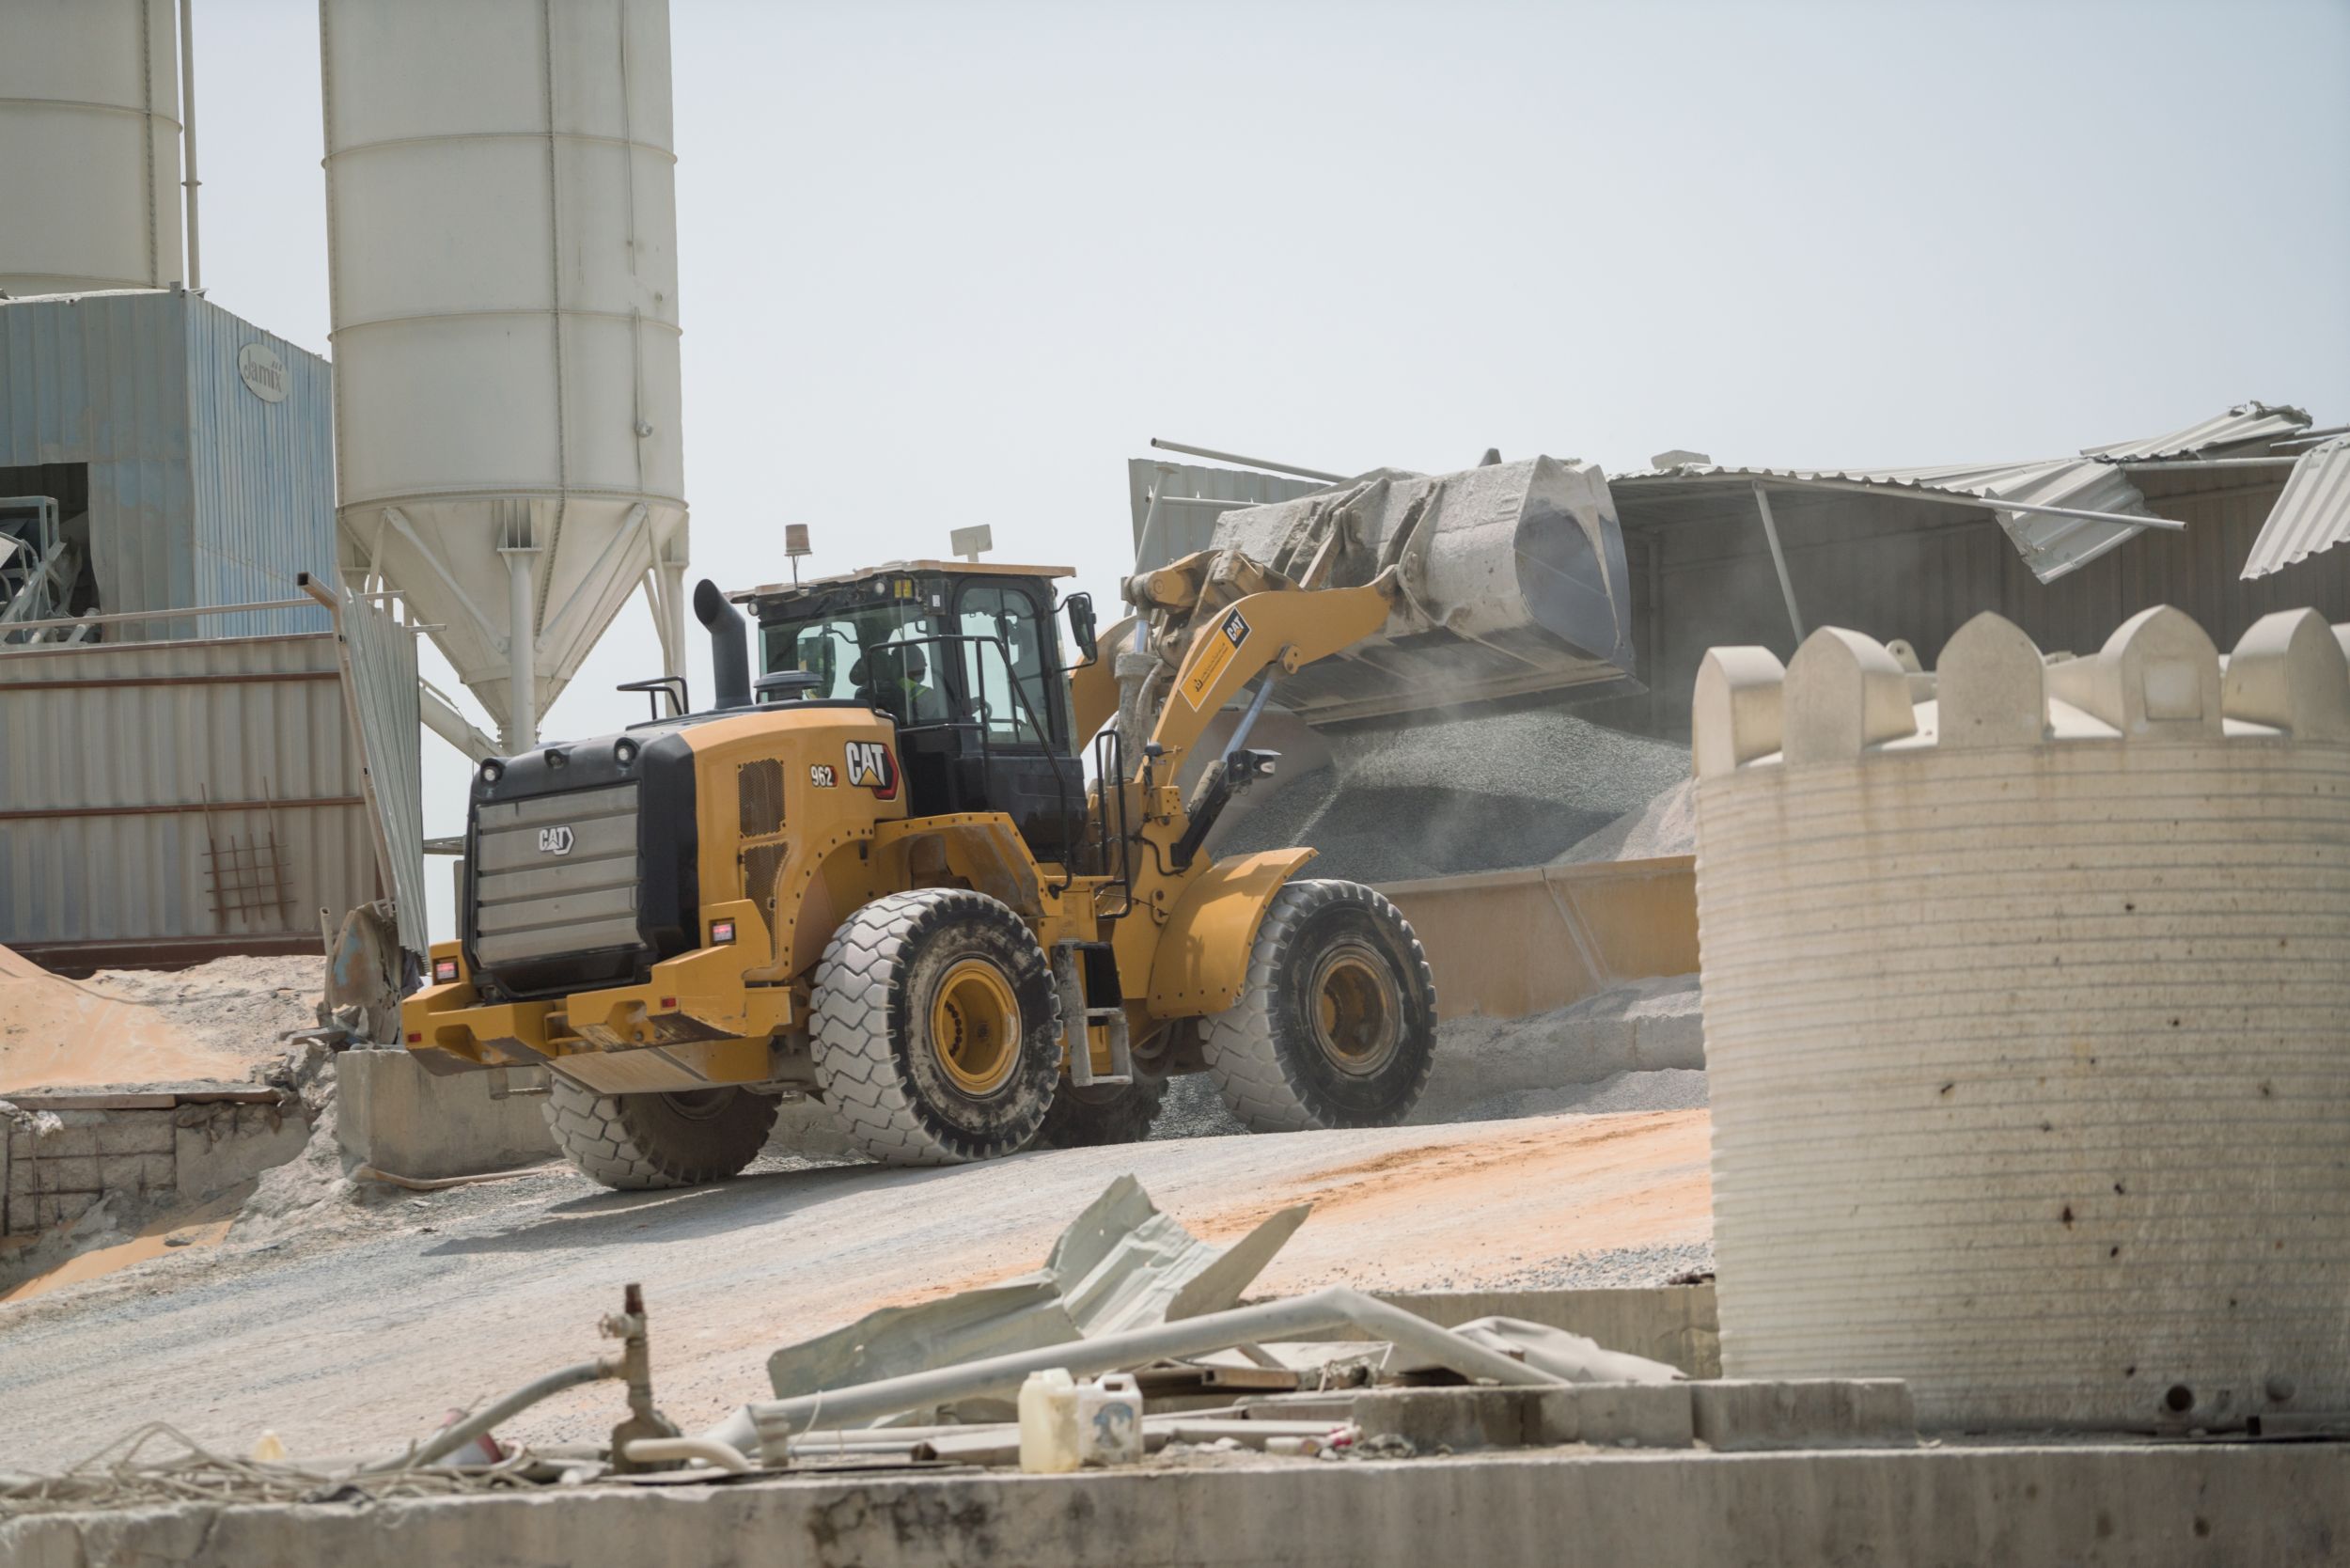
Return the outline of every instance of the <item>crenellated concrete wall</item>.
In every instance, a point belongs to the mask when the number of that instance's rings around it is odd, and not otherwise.
[[[1700,911],[1723,1370],[1731,1377],[1905,1377],[1929,1425],[2232,1426],[2260,1413],[2350,1408],[2350,666],[2334,629],[2310,610],[2263,618],[2225,661],[2191,619],[2161,607],[2130,618],[2094,655],[2049,660],[2012,623],[1983,614],[1954,635],[1930,676],[1858,633],[1818,630],[1785,668],[1764,649],[1716,649],[1695,682]]]

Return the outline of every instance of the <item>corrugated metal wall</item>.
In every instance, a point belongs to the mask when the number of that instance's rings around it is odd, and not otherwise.
[[[0,468],[87,463],[90,539],[102,610],[110,613],[242,604],[295,597],[294,576],[305,570],[331,579],[334,568],[330,369],[327,363],[201,299],[169,290],[0,302]],[[239,353],[256,341],[269,346],[289,372],[289,395],[274,404],[251,393],[238,374]],[[324,611],[306,608],[240,619],[233,633],[323,629]],[[197,631],[192,622],[159,622],[109,635],[189,636]]]
[[[2039,584],[1997,524],[1948,507],[1912,501],[1772,493],[1796,601],[1807,629],[1833,623],[1883,639],[1907,638],[1929,667],[1958,626],[1985,608],[2008,617],[2047,651],[2094,651],[2127,616],[2151,605],[2170,604],[2198,620],[2226,651],[2256,619],[2275,609],[2311,605],[2332,621],[2350,621],[2350,550],[2329,552],[2262,579],[2246,583],[2237,574],[2280,488],[2281,476],[2248,480],[2243,470],[2140,477],[2154,513],[2186,523],[2185,532],[2147,531],[2052,584]],[[1790,658],[1794,643],[1750,494],[1644,504],[1618,497],[1635,576],[1653,582],[1658,614],[1639,613],[1645,716],[1625,703],[1591,716],[1685,738],[1695,672],[1708,647],[1756,643]]]
[[[318,910],[340,914],[378,894],[375,852],[333,636],[310,635],[49,647],[0,652],[0,943],[47,956],[56,943],[147,947],[167,959],[175,948],[302,951],[318,941]],[[212,852],[272,842],[284,870],[284,899],[224,918],[215,906]]]
[[[110,611],[189,605],[196,586],[189,552],[193,499],[187,481],[186,345],[180,296],[165,291],[137,291],[0,304],[0,467],[79,462],[89,465],[89,511],[101,604]]]
[[[248,604],[304,597],[296,579],[305,571],[333,582],[336,541],[331,372],[327,362],[200,299],[188,308],[187,369],[194,530],[191,542],[196,604],[209,605]],[[322,628],[328,623],[322,608],[227,617],[205,626],[217,635],[243,635]],[[287,396],[273,403],[253,393],[240,377],[239,353],[256,342],[274,353],[287,372]]]

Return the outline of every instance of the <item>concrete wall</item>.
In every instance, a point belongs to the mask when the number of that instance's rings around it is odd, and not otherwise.
[[[2350,1535],[2350,1445],[2185,1445],[1843,1450],[1754,1453],[1569,1450],[1464,1459],[1396,1462],[1242,1462],[1047,1477],[997,1474],[833,1476],[740,1485],[540,1490],[526,1495],[306,1507],[169,1507],[0,1522],[0,1559],[28,1568],[157,1560],[211,1568],[326,1562],[344,1568],[494,1561],[509,1568],[573,1568],[680,1560],[788,1562],[887,1568],[1149,1564],[1152,1568],[1362,1568],[1381,1564],[1621,1568],[1624,1564],[1768,1563],[2102,1568],[2337,1561]]]
[[[24,1115],[0,1118],[0,1234],[22,1235],[69,1226],[106,1197],[116,1194],[140,1204],[190,1201],[225,1190],[300,1153],[311,1128],[297,1105],[255,1099],[227,1100],[200,1095],[57,1092],[9,1097]]]
[[[525,1071],[485,1072],[436,1076],[427,1072],[403,1049],[353,1049],[337,1057],[337,1139],[348,1158],[387,1173],[422,1179],[479,1173],[540,1163],[558,1156],[543,1118],[544,1096],[525,1093],[494,1097],[494,1090],[527,1087]]]

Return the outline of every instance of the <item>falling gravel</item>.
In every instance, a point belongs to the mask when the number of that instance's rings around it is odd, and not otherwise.
[[[1329,734],[1332,761],[1261,795],[1224,829],[1214,846],[1219,855],[1305,844],[1319,851],[1313,874],[1376,884],[1549,863],[1631,812],[1636,815],[1688,776],[1689,753],[1682,745],[1606,728],[1557,710],[1536,709],[1394,729]]]
[[[1696,846],[1695,779],[1684,778],[1638,809],[1627,813],[1559,855],[1554,864],[1585,864],[1694,855]]]

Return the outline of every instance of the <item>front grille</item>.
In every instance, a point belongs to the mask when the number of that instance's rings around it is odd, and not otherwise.
[[[637,785],[632,782],[506,802],[482,802],[477,808],[475,958],[482,965],[638,946]]]

